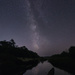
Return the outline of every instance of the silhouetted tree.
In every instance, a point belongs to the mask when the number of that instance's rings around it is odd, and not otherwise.
[[[11,46],[15,47],[15,43],[16,44],[13,39],[10,40]]]
[[[65,56],[69,56],[69,53],[65,52],[64,50],[60,55],[64,57]]]
[[[5,39],[4,41],[0,41],[0,46],[5,47],[9,47],[9,41],[8,43]]]
[[[22,49],[28,49],[24,46],[21,46],[23,47],[19,47]]]
[[[71,46],[73,47],[70,47],[69,51],[69,55],[73,58],[75,58],[75,46]]]
[[[21,57],[22,58],[35,58],[39,57],[38,54],[29,50],[24,46],[20,47],[16,47],[15,44],[14,40],[12,39],[9,41],[5,41],[7,40],[1,41],[0,42],[0,54],[2,52],[3,53],[12,55],[19,58]]]

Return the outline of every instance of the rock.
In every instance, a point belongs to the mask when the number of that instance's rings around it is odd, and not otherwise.
[[[54,75],[55,69],[53,67],[48,73],[47,75]]]

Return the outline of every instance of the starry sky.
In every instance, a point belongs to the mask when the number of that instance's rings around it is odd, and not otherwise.
[[[52,55],[57,53],[61,53],[64,49],[65,52],[71,46],[75,46],[75,0],[0,0],[0,40],[7,40],[14,39],[17,45],[20,46],[26,46],[28,49],[38,53],[39,55],[44,56]]]

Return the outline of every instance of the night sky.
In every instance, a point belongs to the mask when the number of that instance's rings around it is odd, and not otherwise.
[[[75,0],[0,0],[0,40],[7,40],[14,39],[17,45],[19,46],[23,46],[25,45],[28,49],[38,53],[39,55],[44,56],[52,55],[57,53],[61,53],[64,49],[65,52],[71,46],[75,46]]]

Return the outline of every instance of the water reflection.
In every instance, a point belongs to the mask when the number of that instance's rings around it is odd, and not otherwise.
[[[35,67],[31,70],[27,70],[23,75],[52,75],[52,74],[55,75],[72,75],[64,71],[54,67],[53,73],[51,74],[51,73],[53,66],[49,63],[46,61],[47,62],[42,63],[44,64],[40,63]]]
[[[46,61],[47,62],[42,63],[44,64],[40,63],[38,64],[39,65],[35,67],[31,70],[29,70],[25,73],[22,75],[47,75],[48,72],[53,66]]]
[[[39,61],[35,60],[31,61],[25,62],[19,62],[19,64],[11,63],[13,64],[9,63],[3,63],[0,67],[0,75],[23,75],[23,73],[24,73],[28,70],[33,68],[34,67],[38,65]]]
[[[0,66],[0,75],[72,75],[64,71],[54,67],[55,67],[50,64],[51,64],[46,61],[44,63],[42,63],[36,60],[30,61],[29,62],[20,63],[18,66],[17,64],[3,64]],[[21,64],[21,65],[20,65]]]
[[[73,75],[65,71],[55,67],[55,75]]]

